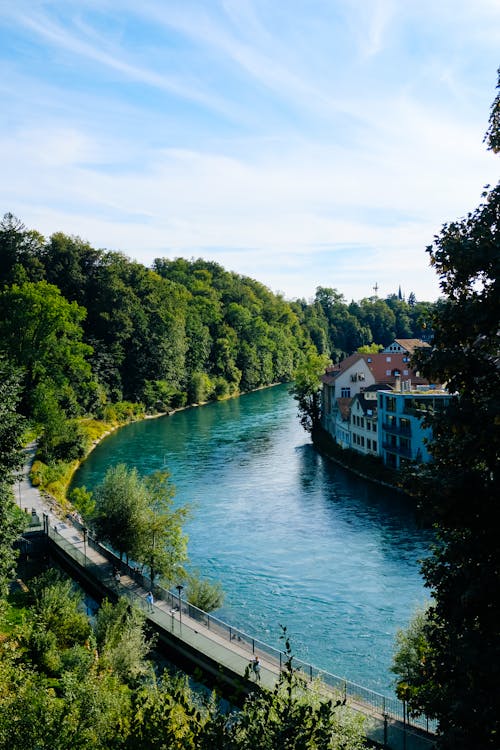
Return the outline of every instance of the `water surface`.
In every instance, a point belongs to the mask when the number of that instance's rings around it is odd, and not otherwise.
[[[221,582],[227,596],[218,617],[279,648],[280,623],[287,626],[296,655],[320,668],[385,693],[391,691],[390,665],[396,628],[406,626],[413,609],[427,599],[417,561],[427,555],[430,533],[417,527],[411,502],[396,492],[367,483],[318,455],[298,421],[296,404],[285,385],[248,394],[238,399],[179,412],[169,417],[134,423],[109,436],[96,448],[76,476],[74,483],[92,488],[101,481],[109,466],[123,462],[144,474],[168,467],[176,488],[176,503],[193,506],[193,517],[186,525],[191,563],[205,576]]]

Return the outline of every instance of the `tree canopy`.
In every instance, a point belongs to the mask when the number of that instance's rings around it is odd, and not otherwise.
[[[484,191],[482,204],[463,219],[445,224],[428,251],[444,294],[432,318],[434,337],[432,347],[418,351],[414,362],[427,378],[445,383],[454,396],[449,408],[428,418],[434,434],[430,448],[434,461],[408,478],[408,486],[418,495],[424,516],[436,525],[437,541],[433,555],[424,563],[423,573],[433,599],[428,615],[426,634],[429,646],[428,656],[422,664],[418,682],[423,686],[414,697],[411,706],[439,719],[439,748],[459,750],[497,748],[500,734],[500,691],[498,685],[497,666],[500,660],[500,544],[500,518],[497,511],[499,478],[500,429],[499,306],[500,224],[500,185]],[[490,123],[489,139],[492,149],[498,142],[498,97]]]
[[[123,557],[130,558],[148,568],[151,582],[159,575],[169,584],[184,574],[183,565],[187,558],[187,539],[182,529],[182,525],[188,514],[187,505],[175,508],[173,503],[174,491],[168,472],[156,472],[145,478],[140,477],[136,469],[130,469],[123,463],[108,469],[102,483],[95,489],[93,498],[95,505],[90,519],[98,538],[107,543]]]
[[[123,400],[143,403],[148,411],[163,411],[183,405],[219,399],[273,383],[290,381],[311,346],[335,361],[354,352],[360,345],[388,344],[395,335],[419,337],[430,303],[418,303],[411,292],[406,303],[400,292],[384,300],[374,297],[349,304],[334,287],[318,287],[314,300],[287,301],[253,279],[229,272],[213,261],[157,258],[150,269],[118,252],[96,250],[79,237],[56,232],[47,240],[8,212],[0,223],[0,257],[3,269],[0,278],[0,351],[8,351],[25,373],[22,409],[31,418],[36,405],[55,398],[63,414],[70,417],[82,412],[102,416],[107,404]]]
[[[17,409],[21,394],[20,375],[5,358],[0,355],[0,610],[1,608],[1,597],[5,596],[8,584],[13,575],[16,557],[13,545],[23,526],[24,520],[21,513],[17,511],[14,499],[12,488],[16,475],[22,467],[23,462],[22,441],[22,433],[24,421]]]

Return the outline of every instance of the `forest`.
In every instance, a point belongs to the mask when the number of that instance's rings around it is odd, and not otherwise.
[[[19,219],[7,212],[0,223],[0,350],[23,374],[23,408],[25,415],[42,423],[49,410],[60,410],[67,418],[89,413],[101,417],[109,404],[125,401],[142,404],[149,413],[222,398],[278,382],[288,382],[312,346],[335,362],[366,344],[388,344],[394,337],[419,338],[433,308],[432,303],[418,302],[411,292],[407,302],[398,291],[384,300],[374,297],[348,303],[336,289],[319,287],[313,300],[286,300],[255,280],[227,271],[213,261],[157,258],[149,269],[120,253],[94,249],[78,237],[55,233],[47,240],[34,229],[27,229]]]

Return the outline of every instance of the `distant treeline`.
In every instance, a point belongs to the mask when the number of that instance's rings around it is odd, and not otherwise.
[[[311,347],[337,361],[365,344],[387,344],[396,337],[419,337],[433,304],[418,302],[411,293],[406,301],[399,292],[384,300],[373,297],[349,303],[333,288],[318,287],[314,300],[286,300],[253,279],[230,272],[213,261],[157,258],[150,269],[118,252],[95,249],[78,237],[55,232],[48,240],[8,213],[0,223],[0,351],[22,375],[23,391],[22,407],[26,415],[46,423],[43,411],[60,410],[68,417],[94,413],[98,417],[107,404],[123,401],[140,402],[150,411],[161,411],[191,403],[217,399],[278,382],[289,381]]]

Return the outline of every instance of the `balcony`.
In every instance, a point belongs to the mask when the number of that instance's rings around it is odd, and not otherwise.
[[[394,423],[390,423],[384,422],[382,425],[382,431],[389,434],[405,436],[411,436],[411,425],[405,425],[401,426]]]
[[[411,447],[403,447],[396,445],[391,444],[384,441],[382,446],[384,450],[390,453],[406,458],[411,459],[412,457],[411,451]]]

